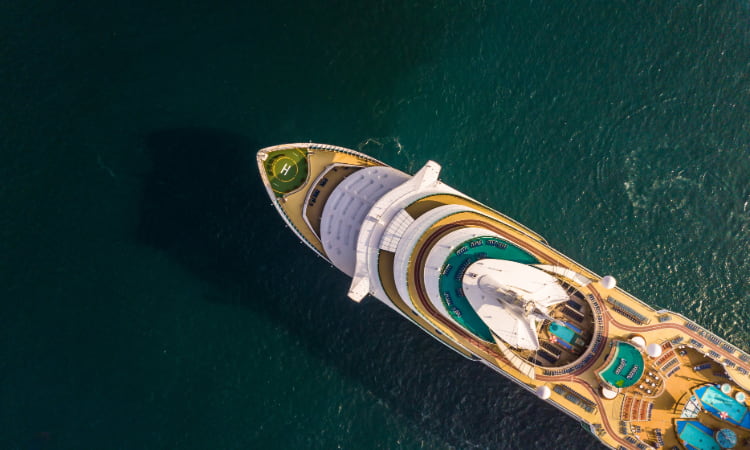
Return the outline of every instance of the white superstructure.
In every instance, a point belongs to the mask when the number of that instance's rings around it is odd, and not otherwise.
[[[505,260],[488,259],[478,261],[469,266],[463,278],[463,286],[466,296],[483,321],[488,325],[492,332],[513,347],[534,350],[539,348],[537,329],[537,322],[550,320],[549,310],[552,306],[571,299],[555,277],[531,266]]]

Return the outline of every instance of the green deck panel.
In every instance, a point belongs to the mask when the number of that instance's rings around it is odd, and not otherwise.
[[[304,149],[296,148],[278,150],[270,153],[264,165],[269,182],[276,196],[282,196],[297,189],[304,184],[308,175],[307,153]]]
[[[608,365],[598,372],[598,375],[606,382],[612,386],[619,388],[624,388],[629,387],[635,384],[639,381],[643,374],[645,366],[643,356],[639,350],[631,344],[621,341],[617,341],[611,351],[616,352]],[[631,378],[626,377],[632,370],[636,370]],[[620,369],[618,374],[618,368]]]
[[[464,295],[462,287],[462,280],[465,272],[469,265],[481,259],[499,259],[508,260],[525,264],[535,264],[540,262],[527,252],[504,240],[491,236],[484,236],[471,239],[464,242],[450,253],[442,268],[439,282],[439,286],[442,302],[453,319],[476,336],[488,342],[495,342],[490,330],[477,314]]]

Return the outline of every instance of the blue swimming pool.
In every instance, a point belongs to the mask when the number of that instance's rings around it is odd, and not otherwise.
[[[677,424],[679,438],[686,444],[698,450],[721,450],[720,446],[713,437],[713,431],[704,425],[696,421],[680,421]]]
[[[705,410],[717,417],[723,412],[727,413],[727,420],[735,424],[746,428],[750,428],[750,417],[748,414],[748,408],[738,402],[733,398],[723,393],[719,389],[711,385],[707,385],[699,388],[695,391]]]

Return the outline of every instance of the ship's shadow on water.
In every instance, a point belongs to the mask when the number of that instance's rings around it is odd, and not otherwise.
[[[183,128],[153,131],[144,138],[152,166],[145,179],[137,237],[140,242],[166,252],[197,277],[215,285],[222,294],[206,300],[228,302],[253,309],[296,335],[309,351],[360,384],[414,427],[424,432],[426,441],[461,448],[549,448],[554,447],[599,448],[599,444],[574,422],[480,364],[463,359],[372,298],[359,305],[345,298],[349,280],[298,242],[284,226],[259,179],[254,153],[262,146],[249,138],[215,129]]]

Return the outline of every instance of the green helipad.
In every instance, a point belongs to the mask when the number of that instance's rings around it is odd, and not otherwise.
[[[264,165],[269,181],[271,187],[276,195],[280,196],[293,191],[302,186],[307,178],[308,170],[306,154],[305,149],[293,148],[271,152]]]

